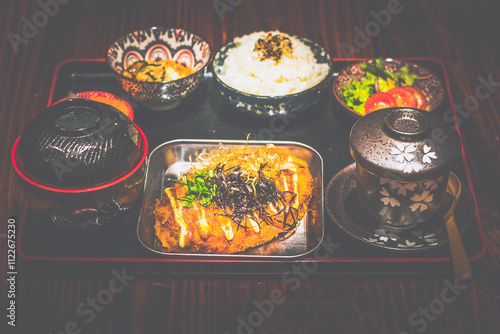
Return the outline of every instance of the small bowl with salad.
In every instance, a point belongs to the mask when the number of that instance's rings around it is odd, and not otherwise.
[[[349,65],[340,71],[333,83],[333,91],[336,98],[343,107],[355,118],[359,118],[375,110],[394,107],[407,107],[430,111],[434,111],[443,101],[445,93],[441,79],[425,67],[408,61],[387,58],[370,60]]]

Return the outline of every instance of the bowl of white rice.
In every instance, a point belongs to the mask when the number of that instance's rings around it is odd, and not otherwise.
[[[320,101],[321,94],[327,89],[331,78],[332,62],[326,50],[317,44],[305,38],[287,34],[277,31],[257,32],[237,38],[227,44],[214,56],[213,69],[215,81],[220,94],[227,102],[241,111],[261,116],[268,116],[294,114],[307,110]]]

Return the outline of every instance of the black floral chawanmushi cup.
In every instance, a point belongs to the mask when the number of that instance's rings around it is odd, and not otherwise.
[[[361,203],[378,222],[392,228],[411,228],[428,219],[439,207],[446,191],[450,171],[460,156],[461,146],[460,139],[452,124],[444,122],[438,115],[412,108],[389,108],[376,111],[361,118],[354,124],[350,134],[350,152],[357,164],[356,191]]]

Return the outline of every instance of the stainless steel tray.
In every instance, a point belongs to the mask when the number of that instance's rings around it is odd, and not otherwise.
[[[168,180],[177,178],[179,174],[188,170],[191,166],[191,161],[195,161],[196,157],[210,150],[218,149],[221,143],[226,148],[245,145],[252,147],[263,146],[270,142],[260,141],[196,140],[173,140],[160,145],[150,153],[146,175],[143,201],[139,218],[137,233],[140,241],[146,248],[155,253],[169,256],[223,258],[272,259],[289,259],[304,256],[312,252],[321,243],[324,233],[323,184],[323,162],[321,157],[315,150],[308,146],[297,142],[279,141],[272,142],[275,146],[289,151],[293,155],[307,162],[313,179],[313,195],[307,212],[293,234],[284,238],[279,238],[259,247],[253,248],[239,254],[209,254],[173,253],[165,251],[156,239],[154,229],[155,218],[153,213],[156,201],[161,198],[164,189],[169,186]]]

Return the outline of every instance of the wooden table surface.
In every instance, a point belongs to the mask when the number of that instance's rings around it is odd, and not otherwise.
[[[309,38],[323,45],[333,58],[358,57],[430,57],[439,59],[445,64],[449,77],[451,93],[456,104],[466,106],[460,129],[467,151],[478,206],[486,239],[487,253],[474,267],[474,280],[465,286],[450,288],[447,284],[454,280],[432,275],[368,276],[361,274],[348,277],[329,275],[303,280],[292,292],[280,278],[263,275],[236,278],[195,276],[181,279],[166,275],[157,277],[122,277],[123,285],[109,285],[111,275],[90,276],[59,273],[38,276],[19,271],[15,277],[15,298],[7,297],[12,288],[3,276],[0,285],[0,304],[3,333],[119,333],[363,333],[500,333],[500,235],[498,190],[500,186],[500,113],[496,106],[500,105],[500,22],[500,4],[494,0],[470,1],[412,1],[408,0],[352,1],[284,1],[270,0],[144,1],[54,0],[29,1],[5,0],[0,3],[0,109],[0,132],[2,136],[0,183],[1,204],[0,241],[0,272],[7,272],[7,231],[8,217],[19,221],[24,198],[16,181],[10,159],[10,149],[23,128],[47,104],[52,73],[59,62],[73,58],[104,58],[108,46],[122,34],[152,25],[180,27],[199,33],[217,50],[234,37],[260,30],[279,30]],[[7,326],[10,300],[15,300],[16,327]],[[276,297],[272,291],[287,292],[272,306],[264,302]],[[362,39],[360,32],[372,28],[369,38]],[[353,47],[350,55],[346,45]]]

